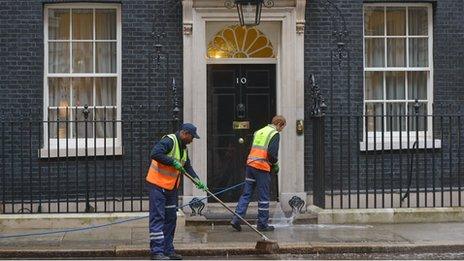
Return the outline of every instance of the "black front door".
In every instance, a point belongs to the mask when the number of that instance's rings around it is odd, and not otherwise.
[[[275,64],[233,65],[221,65],[208,65],[208,84],[207,88],[208,98],[208,173],[207,177],[210,190],[215,193],[240,183],[244,181],[246,160],[251,144],[254,131],[258,130],[270,122],[276,111],[275,96]],[[217,196],[223,200],[229,202],[237,202],[242,192],[242,185]],[[274,177],[271,186],[271,199],[276,200],[276,181]]]

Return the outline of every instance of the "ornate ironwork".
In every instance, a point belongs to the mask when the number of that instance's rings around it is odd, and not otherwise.
[[[420,106],[421,106],[419,102],[418,103],[418,99],[415,99],[415,102],[413,106],[414,106],[414,113],[417,115],[419,112]]]
[[[180,111],[177,93],[173,94],[172,92],[177,90],[176,83],[172,74],[171,53],[169,42],[173,33],[177,34],[182,34],[181,0],[165,0],[163,4],[163,8],[156,8],[155,13],[153,17],[151,37],[151,48],[149,48],[150,52],[148,55],[148,69],[147,104],[154,108],[155,111],[160,112],[161,108],[166,114],[175,113],[177,114],[172,118],[178,120]],[[171,103],[153,104],[154,98],[160,90],[166,91],[167,101],[174,101]],[[171,21],[172,17],[178,17],[179,26],[174,27],[179,29],[179,31],[166,30],[167,20]]]
[[[193,216],[197,215],[197,214],[201,216],[203,214],[201,213],[205,206],[205,205],[199,198],[195,197],[189,202],[189,206],[192,212],[191,211],[191,216]]]
[[[330,113],[333,113],[335,106],[333,105],[334,99],[334,84],[336,80],[334,71],[337,70],[341,73],[337,74],[341,77],[345,77],[346,83],[347,104],[348,108],[345,110],[342,105],[336,107],[349,113],[352,111],[351,88],[351,67],[349,45],[350,34],[347,28],[345,16],[338,6],[330,0],[320,0],[322,8],[330,16],[331,30],[331,41],[335,46],[330,51],[330,98],[329,96]]]
[[[236,7],[235,2],[235,0],[228,0],[224,1],[224,6],[229,9],[235,8]]]
[[[179,116],[180,111],[178,98],[177,93],[177,88],[175,78],[173,77],[171,82],[172,100],[173,109],[172,112],[172,117],[174,121],[173,131],[176,131],[179,126],[180,119]]]
[[[310,78],[309,81],[311,88],[312,106],[311,115],[315,117],[319,117],[324,116],[327,108],[327,106],[319,88],[318,84],[316,83],[315,78],[313,74],[310,74]]]
[[[264,6],[268,8],[270,8],[274,6],[274,1],[272,0],[264,0],[263,3]]]
[[[335,54],[338,61],[340,67],[343,60],[348,57],[348,53],[346,49],[346,46],[348,39],[349,34],[346,25],[346,20],[338,6],[333,3],[329,0],[323,0],[322,5],[324,9],[328,12],[331,18],[332,26],[332,33],[333,41],[337,47],[337,53]]]
[[[305,205],[305,201],[299,197],[297,196],[293,196],[288,202],[292,209],[292,212],[295,213],[301,213],[303,208]]]
[[[153,30],[152,34],[153,40],[154,38],[153,45],[153,49],[155,50],[156,58],[155,57],[156,64],[156,68],[158,68],[160,67],[160,63],[161,57],[163,50],[163,45],[160,41],[166,37],[166,33],[165,32],[159,33],[155,33]]]

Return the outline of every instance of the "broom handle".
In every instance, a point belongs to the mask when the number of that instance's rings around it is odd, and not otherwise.
[[[261,236],[264,240],[268,241],[269,239],[264,234],[259,231],[254,227],[247,221],[239,215],[234,211],[228,207],[225,203],[218,198],[211,192],[207,189],[204,191],[211,196],[216,200],[224,207],[233,214],[246,224],[248,226]],[[195,180],[192,176],[185,172],[183,172],[183,176],[184,175],[188,178],[196,185],[196,181]]]

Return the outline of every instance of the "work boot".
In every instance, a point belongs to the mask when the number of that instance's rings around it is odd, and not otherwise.
[[[155,254],[151,255],[151,260],[167,260],[171,259],[169,257],[164,255],[165,254]]]
[[[168,256],[170,260],[181,260],[183,259],[181,255],[174,253],[170,254],[166,254],[166,256]]]
[[[257,227],[258,231],[264,232],[273,231],[274,231],[275,227],[270,225],[269,225],[265,227]]]
[[[243,229],[241,229],[241,225],[239,224],[237,224],[232,221],[231,221],[230,225],[237,231],[239,232]]]

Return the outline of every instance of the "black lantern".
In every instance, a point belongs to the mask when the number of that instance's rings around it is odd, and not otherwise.
[[[231,0],[225,0],[225,6],[230,8],[235,6],[237,9],[239,20],[241,26],[254,26],[260,23],[262,7],[263,5],[266,7],[272,7],[274,4],[273,0],[234,0],[233,5]]]
[[[241,26],[252,26],[260,24],[261,12],[263,1],[261,0],[235,0],[236,5],[239,18],[239,21]]]

